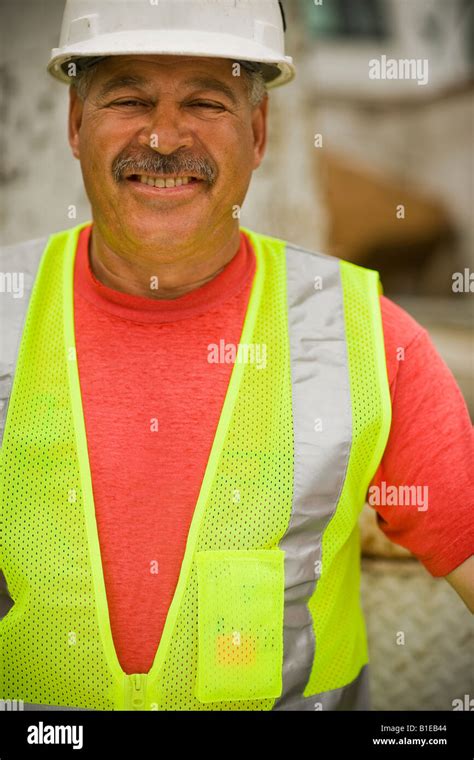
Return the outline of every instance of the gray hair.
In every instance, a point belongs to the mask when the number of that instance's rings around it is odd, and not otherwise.
[[[264,99],[267,92],[265,78],[260,70],[250,71],[242,66],[241,70],[245,75],[249,100],[252,107],[258,106]],[[96,66],[93,65],[88,68],[82,69],[76,66],[76,73],[72,78],[71,85],[75,88],[80,99],[84,101],[88,94],[93,78],[95,74]]]
[[[249,100],[252,107],[255,107],[261,104],[267,93],[266,83],[263,75],[261,71],[255,71],[253,72],[245,71],[247,80],[247,84]]]

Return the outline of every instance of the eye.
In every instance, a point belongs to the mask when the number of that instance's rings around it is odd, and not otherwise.
[[[218,103],[211,102],[205,101],[194,101],[190,103],[191,107],[205,108],[209,109],[220,110],[225,110],[223,105]]]
[[[114,106],[124,106],[128,107],[129,106],[133,107],[138,106],[144,106],[147,104],[142,101],[130,99],[122,101],[117,101],[111,104]]]

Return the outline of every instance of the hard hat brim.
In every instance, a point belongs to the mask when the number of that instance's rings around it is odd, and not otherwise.
[[[47,68],[51,75],[65,83],[70,84],[74,83],[74,77],[67,74],[63,68],[64,64],[82,58],[134,55],[180,55],[190,57],[222,58],[238,61],[247,61],[264,64],[263,69],[268,88],[280,86],[291,81],[295,75],[295,68],[291,57],[275,58],[274,52],[255,42],[246,43],[244,52],[242,48],[242,39],[229,34],[217,34],[213,32],[195,32],[175,30],[169,37],[161,36],[158,46],[156,32],[149,30],[116,32],[67,46],[67,52],[61,48],[54,48]],[[273,74],[269,74],[270,70],[276,74],[273,79]]]

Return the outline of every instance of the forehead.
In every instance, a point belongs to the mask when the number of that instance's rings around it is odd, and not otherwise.
[[[197,76],[202,75],[217,77],[228,83],[233,83],[238,87],[238,80],[243,78],[235,75],[234,61],[226,59],[169,55],[128,55],[124,56],[110,56],[97,66],[97,78],[108,79],[119,75],[130,74],[150,81],[159,81],[163,79],[180,83],[192,74]]]

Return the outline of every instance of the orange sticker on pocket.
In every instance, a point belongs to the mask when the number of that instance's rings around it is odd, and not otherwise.
[[[216,657],[218,665],[238,666],[255,664],[256,655],[256,643],[255,638],[244,634],[239,631],[234,631],[229,634],[218,634],[216,642]]]

